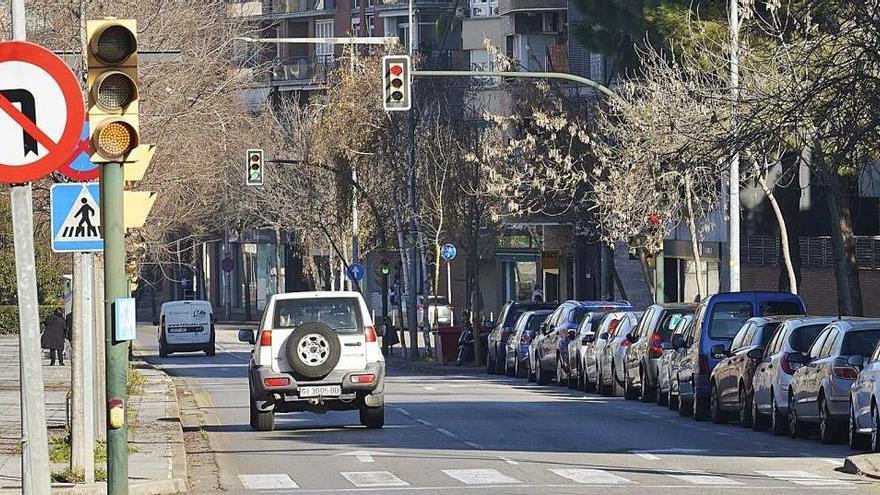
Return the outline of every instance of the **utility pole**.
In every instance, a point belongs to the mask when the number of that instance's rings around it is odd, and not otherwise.
[[[42,365],[42,352],[40,348],[40,330],[34,246],[32,196],[32,185],[28,183],[10,186],[10,196],[12,212],[17,289],[20,328],[19,341],[22,440],[22,492],[27,495],[48,495],[50,491],[48,445]],[[24,0],[11,0],[12,39],[23,42],[26,38],[26,17]]]
[[[729,244],[730,292],[737,292],[741,290],[740,271],[740,188],[739,153],[736,149],[730,161],[729,182]],[[732,113],[735,138],[735,145],[738,146],[738,132],[736,119],[737,105],[740,96],[739,83],[739,9],[738,0],[730,0],[730,31],[731,43],[730,66],[730,77],[731,93],[733,104]]]
[[[93,326],[93,282],[94,270],[93,255],[89,253],[74,253],[72,344],[71,370],[72,388],[71,443],[70,467],[74,470],[82,469],[87,483],[94,482],[94,386],[93,371],[94,367],[93,342],[94,337]]]

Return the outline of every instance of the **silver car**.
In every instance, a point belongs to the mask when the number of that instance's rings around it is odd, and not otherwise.
[[[514,376],[522,378],[528,377],[530,373],[529,346],[540,326],[553,311],[549,310],[539,310],[524,312],[517,320],[510,335],[505,344],[506,348],[505,356],[505,373],[509,376]]]
[[[602,384],[606,381],[602,379],[602,357],[609,342],[615,331],[618,324],[625,313],[623,312],[613,312],[605,315],[596,333],[592,336],[585,336],[587,340],[587,346],[583,353],[583,362],[582,369],[584,372],[585,388],[588,390],[597,390],[606,395],[611,393],[610,387],[606,390]]]
[[[878,344],[869,359],[863,361],[863,367],[850,391],[850,403],[848,427],[848,434],[849,446],[854,450],[863,450],[868,449],[873,452],[880,452],[880,400],[880,344]],[[857,357],[853,364],[859,365]]]
[[[880,319],[865,320],[861,319],[842,319],[827,326],[816,339],[807,354],[796,354],[788,358],[790,362],[802,362],[790,382],[788,398],[788,415],[789,431],[792,438],[807,437],[811,431],[812,425],[818,423],[822,443],[834,443],[842,433],[849,415],[850,391],[859,373],[859,368],[865,358],[871,354],[880,339]]]
[[[787,400],[791,378],[801,363],[791,362],[791,356],[801,355],[809,350],[815,339],[823,329],[837,319],[828,317],[795,317],[782,323],[775,336],[766,347],[761,361],[758,365],[753,381],[752,416],[752,427],[757,431],[769,429],[775,434],[782,435],[787,429]]]
[[[576,330],[575,336],[568,345],[569,373],[569,388],[574,388],[586,391],[585,376],[583,370],[584,356],[591,344],[595,341],[595,337],[601,325],[606,313],[602,312],[591,312],[584,317]]]
[[[625,364],[625,357],[626,349],[630,344],[629,336],[636,328],[642,313],[626,312],[621,316],[620,321],[605,348],[601,358],[600,368],[602,377],[599,381],[600,390],[610,390],[612,396],[624,396]]]
[[[670,409],[676,410],[677,406],[671,389],[672,376],[674,376],[673,363],[677,361],[675,357],[680,350],[675,347],[671,342],[672,336],[669,341],[661,343],[661,347],[663,352],[658,362],[658,382],[657,405],[668,405]],[[670,323],[674,327],[672,335],[682,336],[685,332],[693,320],[694,314],[687,314],[685,315],[675,315]]]

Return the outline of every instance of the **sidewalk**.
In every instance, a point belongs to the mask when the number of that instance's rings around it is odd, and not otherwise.
[[[390,355],[385,356],[387,368],[394,370],[404,370],[427,374],[458,375],[483,375],[488,374],[484,365],[476,365],[470,362],[459,367],[454,362],[445,364],[441,364],[434,360],[423,360],[413,361],[403,357],[401,349],[396,348],[394,357]]]
[[[130,444],[129,463],[130,495],[148,494],[155,495],[186,492],[186,457],[176,395],[176,390],[170,377],[140,361],[134,361],[135,367],[144,378],[143,393],[129,398]],[[0,341],[0,401],[0,494],[21,492],[20,454],[19,449],[20,424],[17,337],[1,336]],[[65,398],[70,385],[70,367],[44,367],[49,436],[62,434],[66,425],[66,413]],[[53,483],[53,493],[70,494],[93,494],[106,493],[105,484],[65,484]],[[52,465],[52,471],[58,472],[68,468],[66,464]]]
[[[845,473],[862,475],[874,479],[880,479],[880,454],[875,453],[871,454],[860,454],[847,457],[844,465],[841,469]]]

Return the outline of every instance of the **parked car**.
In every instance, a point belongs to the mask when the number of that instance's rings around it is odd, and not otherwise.
[[[504,370],[506,343],[519,317],[526,311],[543,310],[551,310],[557,307],[556,303],[538,302],[518,302],[510,301],[503,305],[500,311],[497,322],[488,336],[487,348],[488,352],[486,361],[487,365],[487,371],[494,374],[501,374]]]
[[[749,319],[741,328],[734,338],[730,348],[722,353],[725,357],[712,371],[710,381],[710,416],[715,424],[724,422],[734,413],[741,425],[746,427],[751,426],[751,403],[753,379],[759,363],[763,360],[763,351],[787,317],[778,316],[774,317],[757,317]]]
[[[619,321],[610,334],[599,358],[599,391],[602,395],[623,396],[624,373],[623,354],[629,345],[628,335],[635,330],[638,324],[640,313],[625,312],[619,316]]]
[[[582,368],[584,372],[585,389],[589,391],[596,390],[604,395],[611,394],[610,386],[607,390],[601,385],[606,382],[602,379],[602,359],[609,342],[613,336],[620,321],[625,312],[612,312],[606,314],[602,320],[595,334],[591,335],[585,335],[586,348],[583,352],[584,355]]]
[[[540,326],[552,312],[551,310],[536,310],[523,313],[517,321],[512,332],[506,342],[505,361],[505,371],[507,375],[522,378],[529,376],[529,346]]]
[[[672,410],[677,410],[677,397],[674,393],[672,386],[673,381],[672,378],[675,374],[674,364],[678,362],[678,354],[687,350],[683,347],[678,348],[671,342],[676,341],[684,342],[684,336],[688,330],[693,321],[693,314],[689,314],[682,316],[673,316],[670,324],[675,327],[669,341],[661,343],[661,348],[664,350],[658,363],[658,386],[657,401],[658,405],[666,405]]]
[[[688,414],[688,408],[697,420],[705,420],[708,416],[709,410],[710,388],[709,380],[711,372],[724,355],[711,352],[718,345],[725,350],[746,320],[756,316],[792,315],[805,314],[805,308],[802,300],[799,296],[785,292],[739,292],[735,293],[721,293],[710,296],[703,301],[695,313],[695,318],[686,342],[692,344],[687,347],[687,352],[680,354],[675,378],[680,412]]]
[[[252,330],[239,330],[239,340],[254,345],[248,367],[250,418],[251,428],[261,431],[273,431],[276,413],[300,411],[324,413],[330,410],[360,410],[360,424],[370,428],[381,428],[384,424],[384,401],[385,363],[369,311],[359,292],[318,291],[277,294],[270,298],[255,336]]]
[[[159,319],[153,323],[157,326],[157,333],[159,352],[160,357],[165,357],[175,352],[182,352],[203,351],[208,356],[215,356],[215,317],[210,302],[200,300],[169,301],[162,304]]]
[[[626,377],[624,388],[626,397],[637,397],[644,402],[655,401],[658,388],[658,365],[663,352],[662,343],[668,341],[674,330],[673,322],[679,322],[677,316],[693,314],[698,304],[667,303],[669,304],[655,304],[646,309],[635,331],[630,334],[630,345],[626,348],[625,357],[625,373]]]
[[[848,434],[849,446],[854,450],[863,450],[867,449],[873,452],[880,452],[880,344],[878,344],[868,359],[863,361],[863,367],[850,391],[850,402],[848,428]],[[853,364],[858,365],[858,359]]]
[[[814,425],[818,424],[821,443],[834,443],[842,434],[849,415],[850,391],[857,378],[865,358],[871,355],[880,338],[880,320],[867,320],[844,318],[831,324],[820,333],[807,354],[793,354],[788,361],[802,364],[792,377],[788,397],[788,422],[790,437],[795,438],[808,436]]]
[[[786,319],[780,326],[775,335],[766,347],[761,360],[758,364],[753,378],[751,416],[753,429],[760,431],[769,429],[775,434],[784,434],[787,429],[787,400],[791,378],[797,368],[801,364],[790,361],[790,355],[806,353],[821,331],[836,319],[829,317],[802,317]]]
[[[600,310],[604,311],[613,310],[632,310],[631,305],[625,301],[574,301],[570,300],[561,304],[542,326],[532,345],[535,358],[533,362],[538,383],[544,385],[555,379],[558,385],[565,385],[568,379],[567,362],[567,355],[568,343],[574,336],[575,330],[582,319],[590,312]]]
[[[606,314],[607,313],[596,311],[588,314],[581,322],[576,330],[574,338],[569,341],[568,348],[568,362],[569,378],[568,382],[569,388],[574,388],[586,391],[585,378],[585,374],[583,368],[584,355],[591,341],[587,336],[591,336],[594,342],[595,336]]]
[[[453,325],[453,317],[454,307],[450,304],[445,296],[438,296],[434,295],[429,297],[426,305],[424,296],[420,296],[417,311],[419,321],[424,321],[424,312],[427,308],[429,321],[432,327],[438,326],[447,327]]]

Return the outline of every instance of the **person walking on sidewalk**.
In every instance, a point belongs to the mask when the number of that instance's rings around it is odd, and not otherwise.
[[[47,318],[44,324],[44,330],[41,340],[41,347],[44,349],[49,349],[50,359],[50,366],[54,366],[56,361],[56,354],[60,365],[64,367],[64,345],[67,332],[67,323],[65,319],[62,315],[61,309],[55,309]]]

